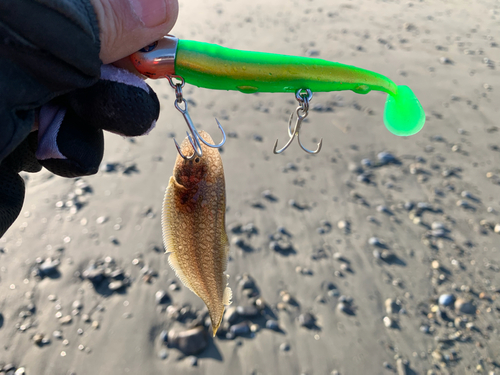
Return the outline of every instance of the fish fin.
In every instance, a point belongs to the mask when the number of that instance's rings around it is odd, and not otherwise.
[[[223,266],[222,268],[224,272],[227,269],[229,254],[230,247],[228,242],[227,237],[224,232],[224,236],[225,238],[223,240],[222,245],[224,253],[223,260]]]
[[[175,248],[174,237],[172,234],[172,229],[170,225],[169,220],[174,213],[170,210],[173,210],[175,192],[174,189],[185,189],[185,187],[177,183],[177,182],[173,176],[171,176],[169,182],[168,186],[166,189],[163,202],[161,218],[162,234],[165,251],[167,253],[173,252]]]
[[[226,286],[226,287],[223,294],[223,304],[226,306],[230,305],[232,302],[232,292],[229,286]]]
[[[171,252],[169,255],[168,261],[170,266],[174,271],[176,275],[186,287],[190,289],[191,291],[197,295],[198,295],[194,290],[190,284],[188,278],[186,277],[179,264],[177,256],[175,252]]]

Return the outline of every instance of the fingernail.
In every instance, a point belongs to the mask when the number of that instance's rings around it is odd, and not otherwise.
[[[144,26],[149,28],[157,26],[166,21],[167,14],[166,13],[166,5],[165,0],[129,0],[132,8],[134,12],[142,22]]]

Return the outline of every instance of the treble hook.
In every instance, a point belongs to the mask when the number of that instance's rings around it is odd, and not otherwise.
[[[300,139],[300,131],[303,120],[307,117],[309,108],[309,103],[312,98],[312,92],[310,89],[306,89],[306,93],[302,94],[302,89],[298,89],[296,93],[296,98],[300,105],[296,109],[295,114],[296,112],[297,118],[296,123],[292,130],[292,121],[294,112],[291,113],[288,124],[288,133],[290,138],[283,148],[277,151],[278,140],[276,140],[273,150],[274,154],[280,154],[287,149],[292,142],[296,135],[301,148],[306,152],[310,154],[315,154],[319,153],[322,147],[322,138],[317,145],[317,149],[314,151],[308,149],[304,147]]]
[[[182,94],[182,88],[185,82],[183,78],[178,76],[166,76],[171,86],[175,89],[176,97],[174,104],[175,108],[183,115],[189,130],[186,134],[194,152],[191,156],[186,156],[183,154],[179,145],[175,139],[174,140],[175,145],[181,157],[186,160],[192,160],[195,156],[202,157],[203,154],[200,142],[201,141],[207,146],[213,148],[221,148],[225,143],[226,139],[226,135],[219,121],[216,119],[217,124],[223,135],[223,140],[217,145],[209,143],[202,138],[196,129],[188,112],[188,105]],[[172,78],[178,78],[182,82],[174,84]],[[180,103],[184,103],[184,109],[181,108]]]

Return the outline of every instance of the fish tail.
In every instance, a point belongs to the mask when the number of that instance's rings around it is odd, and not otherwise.
[[[223,303],[221,307],[219,304],[218,308],[213,310],[209,308],[209,312],[212,324],[213,334],[215,338],[216,333],[222,322],[224,314],[225,306],[231,305],[232,293],[230,287],[226,286],[223,295]]]
[[[389,93],[386,101],[384,113],[384,123],[388,130],[394,134],[400,136],[409,136],[418,133],[424,125],[425,121],[425,113],[418,99],[408,86],[397,86],[396,94]]]

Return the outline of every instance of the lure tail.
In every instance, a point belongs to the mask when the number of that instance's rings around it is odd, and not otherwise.
[[[386,101],[384,113],[384,123],[388,130],[394,134],[400,136],[409,136],[417,133],[423,128],[425,121],[425,113],[418,99],[409,87],[403,85],[398,86],[395,94],[389,94]]]

